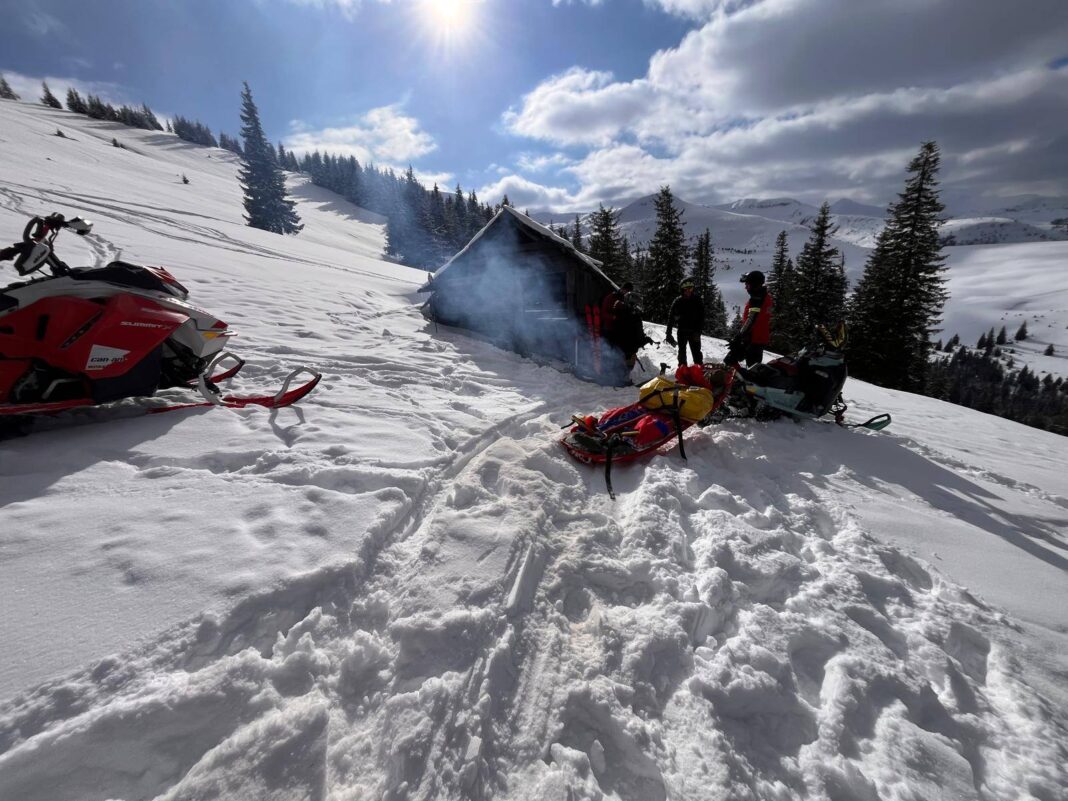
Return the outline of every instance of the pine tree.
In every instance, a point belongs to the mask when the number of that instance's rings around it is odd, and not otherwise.
[[[42,104],[55,109],[62,109],[62,103],[54,95],[51,91],[46,81],[42,81],[43,93],[40,101]]]
[[[985,333],[980,335],[975,347],[980,350],[985,350],[987,346],[987,337]]]
[[[637,279],[635,257],[631,250],[629,241],[626,235],[622,235],[620,241],[620,270],[621,276],[624,282],[630,281],[637,286],[641,285],[641,281]]]
[[[20,100],[20,96],[15,92],[6,80],[6,78],[0,73],[0,99],[13,100]]]
[[[469,227],[468,212],[468,205],[459,182],[454,190],[452,208],[453,214],[451,222],[452,228],[451,236],[454,247],[459,248],[463,247],[469,239],[467,232]]]
[[[939,199],[937,177],[941,157],[936,142],[926,142],[909,165],[905,189],[889,210],[887,223],[877,240],[851,302],[850,369],[855,375],[892,388],[923,391],[929,369],[932,341],[946,298],[943,262],[938,232],[943,206]]]
[[[88,114],[88,108],[86,102],[74,88],[70,87],[67,92],[66,99],[66,106],[69,111],[83,115]]]
[[[1025,341],[1028,337],[1028,333],[1026,321],[1021,323],[1021,324],[1014,337],[1015,341]]]
[[[622,264],[621,243],[618,220],[619,212],[612,208],[605,208],[602,202],[597,211],[590,216],[590,233],[588,249],[588,255],[601,262],[604,273],[617,284],[621,284],[628,280]]]
[[[802,312],[798,307],[797,274],[792,260],[788,254],[787,232],[783,229],[777,237],[772,263],[767,282],[768,290],[773,299],[772,326],[770,348],[779,353],[789,353],[796,350],[804,344],[804,330],[802,322]]]
[[[159,131],[163,131],[164,128],[150,108],[144,103],[142,103],[140,114],[144,122],[147,129]]]
[[[105,104],[102,99],[95,95],[87,95],[86,102],[87,114],[91,119],[105,120],[109,118],[108,104]]]
[[[283,234],[299,232],[303,227],[294,208],[295,203],[286,197],[285,178],[275,161],[272,149],[264,134],[248,83],[243,84],[241,116],[244,160],[238,176],[244,191],[244,204],[247,224],[252,227]]]
[[[582,233],[580,216],[576,214],[573,226],[569,238],[574,247],[580,252],[585,253],[586,249]]]
[[[984,353],[988,356],[992,355],[996,342],[996,336],[992,325],[986,336],[986,343],[984,349]]]
[[[1007,342],[1007,334],[1005,326],[1002,326],[998,332],[996,336],[995,343],[998,345],[1005,345]]]
[[[960,338],[958,334],[954,334],[949,340],[946,344],[945,348],[945,352],[950,353],[954,352],[958,348],[960,344]]]
[[[713,254],[710,230],[706,228],[705,232],[699,236],[693,252],[693,278],[695,285],[695,292],[701,298],[705,311],[703,333],[714,337],[725,337],[728,326],[726,308],[721,294],[715,283],[716,268]]]
[[[687,253],[682,218],[683,212],[677,208],[669,186],[663,186],[654,201],[658,226],[648,248],[648,261],[643,280],[643,290],[647,319],[654,322],[665,322],[672,301],[679,291],[679,285],[684,275]]]
[[[846,283],[838,249],[832,246],[831,239],[833,234],[829,204],[824,201],[813,224],[811,235],[799,256],[793,282],[790,304],[796,312],[796,321],[799,330],[789,331],[793,339],[790,350],[803,345],[816,325],[833,325],[845,318]]]
[[[733,315],[730,323],[728,326],[727,333],[725,338],[729,339],[733,339],[739,335],[743,324],[741,307],[737,306],[733,306]]]
[[[1053,343],[1049,343],[1042,353],[1046,356],[1051,356],[1055,355],[1055,351]]]

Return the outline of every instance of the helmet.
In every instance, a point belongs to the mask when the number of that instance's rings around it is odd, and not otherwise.
[[[765,283],[765,277],[762,271],[754,270],[741,275],[740,281],[747,284],[752,283],[758,286],[763,286]]]
[[[680,286],[681,289],[685,289],[688,288],[693,289],[695,286],[695,281],[691,278],[686,278],[681,281]]]

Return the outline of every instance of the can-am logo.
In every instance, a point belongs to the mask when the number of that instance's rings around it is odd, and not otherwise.
[[[94,345],[91,349],[85,370],[89,371],[96,370],[101,370],[113,364],[123,361],[130,351],[98,345]]]

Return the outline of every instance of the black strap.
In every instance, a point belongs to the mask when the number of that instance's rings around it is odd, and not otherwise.
[[[676,427],[680,452],[683,459],[687,461],[683,441],[683,431],[681,423],[679,400],[679,388],[676,384],[673,390],[673,402],[671,410],[673,421]]]
[[[618,434],[614,434],[607,439],[605,446],[605,452],[606,456],[605,465],[605,475],[606,487],[609,495],[612,500],[617,499],[612,487],[611,478],[611,469],[615,447],[620,442],[620,438]]]

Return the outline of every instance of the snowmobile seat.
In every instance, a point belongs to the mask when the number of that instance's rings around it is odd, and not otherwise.
[[[158,277],[151,272],[136,265],[120,261],[114,261],[104,267],[76,270],[72,270],[69,275],[72,279],[86,281],[98,281],[140,289],[153,291],[168,292],[166,284]]]
[[[779,368],[779,362],[775,362],[767,364],[758,364],[751,368],[745,368],[741,371],[746,380],[757,385],[777,389],[792,390],[797,386],[800,369],[797,365],[792,365],[790,372]]]

